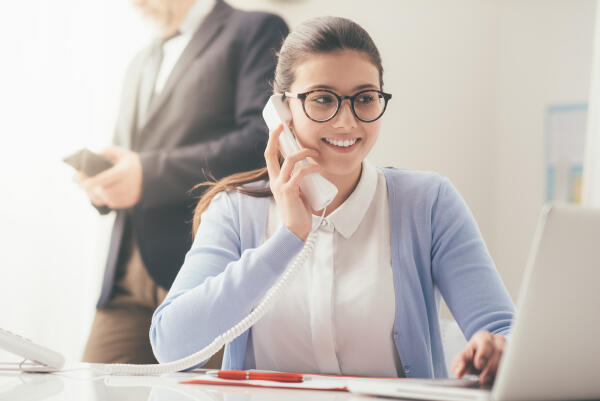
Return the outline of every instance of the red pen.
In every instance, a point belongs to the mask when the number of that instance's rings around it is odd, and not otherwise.
[[[298,383],[303,382],[303,375],[298,373],[274,372],[248,371],[240,370],[217,370],[213,371],[208,371],[206,374],[210,376],[218,377],[223,379],[238,380],[261,380],[281,382]]]

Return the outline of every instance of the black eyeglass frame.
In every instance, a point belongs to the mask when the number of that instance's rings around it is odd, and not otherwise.
[[[367,123],[373,122],[382,117],[387,107],[388,101],[392,98],[392,94],[374,89],[365,89],[358,92],[351,96],[341,96],[331,90],[325,89],[317,89],[302,93],[283,92],[283,97],[294,98],[301,100],[304,113],[311,120],[320,123],[328,122],[336,116],[341,108],[343,100],[348,99],[350,100],[350,107],[353,114],[359,121]],[[305,101],[308,95],[316,92],[327,92],[338,98],[337,107],[334,113],[326,120],[318,120],[311,117],[307,112],[305,106]],[[376,118],[369,120],[364,120],[357,115],[354,104],[354,99],[366,92],[377,92],[385,99],[384,107],[381,112]]]

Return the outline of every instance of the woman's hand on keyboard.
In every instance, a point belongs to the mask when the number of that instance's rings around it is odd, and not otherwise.
[[[478,374],[480,383],[484,385],[490,385],[493,381],[497,372],[506,341],[505,336],[493,334],[487,331],[480,331],[475,333],[465,347],[454,359],[451,365],[451,370],[458,379],[466,374]]]

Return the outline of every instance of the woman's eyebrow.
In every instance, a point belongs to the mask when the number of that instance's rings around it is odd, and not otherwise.
[[[338,88],[329,85],[321,84],[317,84],[315,85],[309,86],[309,87],[305,89],[305,91],[309,91],[317,89],[326,89],[334,91],[338,91]],[[376,85],[368,83],[362,84],[354,87],[351,91],[358,91],[364,89],[378,89],[380,88]]]
[[[316,85],[312,85],[306,88],[305,87],[305,91],[311,91],[317,89],[326,89],[335,91],[336,89],[337,88],[328,85],[320,84],[314,84]]]
[[[353,88],[353,91],[358,91],[364,89],[378,89],[380,88],[376,85],[372,84],[363,84]]]

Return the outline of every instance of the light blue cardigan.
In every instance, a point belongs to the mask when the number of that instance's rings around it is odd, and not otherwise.
[[[440,292],[466,337],[470,338],[477,331],[486,330],[496,334],[508,334],[514,315],[514,306],[494,266],[475,222],[465,203],[449,180],[438,174],[389,168],[384,168],[389,199],[392,264],[396,303],[393,337],[406,377],[440,378],[447,377],[439,323]],[[283,226],[272,237],[264,242],[269,199],[253,197],[235,192],[224,192],[215,197],[204,215],[193,244],[177,277],[165,300],[154,313],[150,330],[150,338],[154,353],[160,362],[168,362],[188,356],[204,347],[248,314],[303,247],[303,242]],[[223,364],[224,369],[243,369],[249,335],[247,331],[226,347]]]

